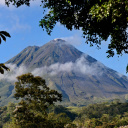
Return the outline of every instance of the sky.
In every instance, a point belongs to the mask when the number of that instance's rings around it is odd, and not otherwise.
[[[42,46],[43,45],[51,40],[58,38],[61,38],[69,42],[81,51],[93,57],[102,63],[106,66],[117,71],[122,74],[128,76],[128,74],[126,74],[126,67],[128,62],[127,58],[127,54],[119,57],[115,55],[115,56],[111,58],[107,58],[108,53],[106,53],[109,42],[110,44],[110,40],[109,38],[106,42],[104,41],[102,42],[101,49],[99,50],[95,47],[97,46],[90,47],[88,43],[87,45],[85,42],[86,41],[82,36],[82,31],[80,30],[74,30],[70,31],[68,30],[63,26],[59,23],[58,22],[50,36],[39,26],[39,21],[43,18],[44,14],[43,13],[43,8],[39,5],[41,4],[40,0],[32,1],[30,7],[23,6],[18,8],[13,7],[15,6],[6,7],[4,3],[5,0],[0,0],[0,31],[6,31],[10,33],[11,37],[12,38],[7,38],[6,42],[3,41],[1,45],[0,46],[0,63],[4,63],[16,55],[20,52],[25,48],[29,46],[34,46],[34,45],[38,46]],[[48,12],[47,10],[46,13]]]

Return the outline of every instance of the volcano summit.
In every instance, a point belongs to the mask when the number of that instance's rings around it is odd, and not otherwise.
[[[121,75],[117,72],[107,67],[95,59],[88,55],[78,50],[73,46],[69,44],[65,41],[61,39],[55,39],[51,41],[40,47],[38,46],[30,46],[26,48],[17,55],[8,61],[7,60],[7,64],[16,65],[18,69],[24,65],[26,68],[24,69],[30,71],[35,75],[39,75],[46,79],[47,83],[47,84],[50,88],[55,89],[62,93],[63,97],[63,101],[62,104],[69,105],[85,105],[89,103],[96,103],[101,101],[112,100],[117,98],[120,99],[127,100],[128,96],[128,78],[125,76]],[[14,87],[13,83],[9,84],[11,82],[4,84],[5,80],[1,80],[0,83],[1,82],[0,90],[6,88],[6,92],[4,93],[0,92],[1,97],[3,94],[5,102],[13,99],[12,97],[14,93]],[[23,72],[26,73],[26,71]]]

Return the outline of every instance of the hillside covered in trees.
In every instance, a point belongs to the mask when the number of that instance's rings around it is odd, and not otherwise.
[[[54,123],[54,124],[53,128],[84,128],[116,128],[122,126],[128,125],[128,103],[121,103],[117,101],[114,101],[110,103],[94,104],[83,107],[78,108],[74,107],[69,107],[67,108],[60,105],[56,106],[54,105],[50,106],[47,110],[48,115],[47,118],[49,121],[50,122]],[[15,109],[16,105],[17,104],[11,103],[10,103],[6,106],[0,107],[0,128],[8,128],[10,127],[21,128],[20,126],[15,124],[15,117],[13,113]]]

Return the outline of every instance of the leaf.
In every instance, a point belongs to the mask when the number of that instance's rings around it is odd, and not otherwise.
[[[6,66],[5,65],[4,63],[0,63],[0,67],[2,66]]]
[[[1,67],[8,71],[10,71],[10,69],[8,67],[4,66]]]
[[[127,63],[126,72],[127,74],[128,72],[128,65]]]
[[[11,70],[7,67],[6,67],[4,63],[0,63],[0,73],[3,74],[4,74],[4,69],[8,71],[9,71]]]
[[[6,42],[6,40],[5,36],[3,36],[2,34],[0,35],[5,42]]]
[[[4,70],[0,67],[0,73],[3,74],[4,74]]]
[[[9,33],[5,31],[0,31],[1,34],[3,34],[8,37],[11,37]]]

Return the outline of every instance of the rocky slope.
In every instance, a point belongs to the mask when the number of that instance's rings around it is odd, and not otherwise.
[[[115,71],[105,66],[92,57],[81,52],[71,45],[67,44],[67,42],[63,40],[59,39],[56,39],[51,41],[40,47],[36,46],[30,46],[26,48],[17,55],[11,59],[6,63],[10,63],[15,64],[19,67],[24,64],[27,68],[27,69],[31,69],[31,71],[32,71],[36,69],[36,71],[34,71],[46,79],[48,86],[59,91],[63,94],[63,104],[74,105],[85,105],[89,103],[99,102],[102,101],[111,100],[117,98],[119,98],[127,100],[128,94],[128,79],[126,76],[122,76],[118,73]],[[14,92],[14,88],[11,83],[11,89],[13,89],[9,92]],[[9,98],[9,94],[6,98],[7,99]],[[10,93],[11,97],[13,93],[12,94]]]

